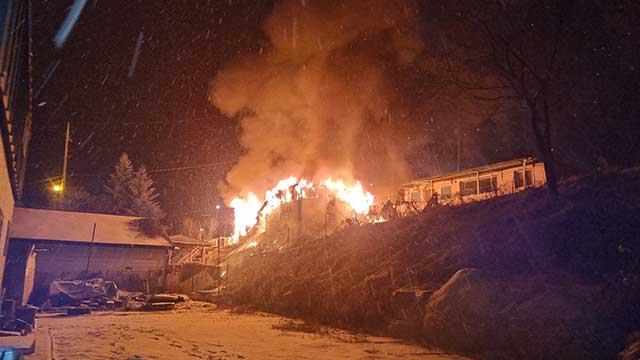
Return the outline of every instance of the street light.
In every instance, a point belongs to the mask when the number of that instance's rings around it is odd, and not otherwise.
[[[63,188],[62,187],[60,184],[55,184],[52,186],[52,190],[57,193],[61,193]]]

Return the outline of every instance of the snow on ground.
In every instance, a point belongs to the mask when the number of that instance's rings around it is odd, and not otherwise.
[[[188,310],[164,312],[101,312],[90,315],[73,317],[65,316],[46,316],[38,319],[38,327],[48,327],[53,340],[53,351],[55,360],[72,359],[268,359],[403,359],[464,360],[464,358],[405,343],[394,339],[350,334],[339,330],[325,329],[311,333],[300,331],[304,326],[284,318],[265,314],[240,314],[203,307],[194,307]]]

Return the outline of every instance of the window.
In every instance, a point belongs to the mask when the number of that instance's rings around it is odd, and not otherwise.
[[[466,181],[460,181],[460,192],[461,196],[471,195],[479,193],[478,192],[477,183],[475,179],[474,180]]]
[[[444,199],[450,199],[452,196],[451,186],[445,186],[441,188],[441,197]]]
[[[520,171],[515,171],[514,173],[515,187],[518,188],[523,186],[523,173],[520,169]],[[529,169],[525,171],[525,175],[526,185],[530,187],[533,183],[532,178],[532,171],[533,170]]]
[[[414,202],[419,202],[421,199],[420,195],[420,191],[418,190],[413,190],[411,193],[411,201]]]
[[[498,177],[494,176],[490,178],[479,179],[479,193],[488,193],[493,192],[498,189],[497,188],[497,178]]]

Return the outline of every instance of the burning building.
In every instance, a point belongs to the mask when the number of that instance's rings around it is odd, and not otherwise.
[[[315,184],[304,179],[290,177],[281,181],[273,188],[265,192],[264,198],[260,199],[255,195],[251,193],[245,198],[238,197],[232,200],[230,205],[234,208],[235,220],[234,239],[238,239],[242,236],[265,233],[270,238],[291,240],[330,234],[343,225],[356,222],[377,220],[376,214],[370,210],[374,205],[374,198],[372,194],[364,190],[360,182],[356,182],[350,185],[341,180],[335,181],[330,178]]]
[[[402,80],[423,48],[419,6],[414,0],[290,1],[277,2],[263,24],[265,40],[258,49],[240,55],[218,72],[211,86],[210,101],[225,115],[239,120],[241,129],[240,143],[245,151],[220,187],[227,204],[236,210],[236,239],[247,234],[247,230],[288,232],[290,239],[294,230],[302,235],[307,231],[322,235],[326,224],[327,231],[340,225],[344,221],[361,220],[368,216],[374,198],[358,180],[366,179],[365,186],[380,193],[409,178],[409,168],[404,156],[406,140],[411,134],[405,117],[408,112],[400,91]],[[276,219],[287,219],[279,225],[269,224]],[[336,207],[335,221],[330,210],[333,203]]]

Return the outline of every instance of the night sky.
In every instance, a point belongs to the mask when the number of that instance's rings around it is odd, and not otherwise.
[[[34,103],[34,125],[30,153],[25,202],[29,206],[46,206],[47,178],[61,175],[66,121],[72,123],[68,186],[79,184],[91,192],[99,192],[122,151],[128,153],[135,165],[145,164],[150,170],[206,165],[198,168],[179,171],[151,172],[160,194],[163,207],[176,216],[211,212],[216,202],[216,183],[221,179],[241,153],[237,140],[239,128],[236,121],[223,116],[208,100],[208,88],[216,73],[224,64],[241,51],[256,51],[261,45],[260,21],[271,9],[271,1],[119,1],[89,1],[64,47],[58,50],[54,45],[53,38],[73,1],[34,2]],[[142,35],[143,41],[133,75],[128,77],[138,39]]]
[[[211,214],[220,200],[217,186],[244,152],[240,144],[241,127],[237,118],[255,111],[249,106],[223,115],[210,100],[212,81],[245,55],[272,54],[274,48],[263,31],[263,23],[277,12],[276,0],[247,0],[133,1],[89,0],[62,49],[56,48],[53,40],[74,0],[34,1],[33,48],[34,117],[24,203],[33,207],[45,207],[50,179],[62,174],[65,125],[70,121],[72,138],[68,187],[81,186],[93,194],[100,193],[120,153],[127,152],[136,167],[144,163],[155,180],[163,208],[173,220],[185,216]],[[537,155],[524,102],[507,87],[496,101],[484,101],[449,79],[448,47],[456,45],[471,62],[460,61],[460,74],[488,71],[487,80],[501,73],[482,54],[492,46],[471,40],[478,32],[459,18],[463,13],[484,12],[482,3],[435,1],[415,1],[421,21],[415,30],[424,37],[424,48],[409,67],[387,61],[394,55],[384,32],[375,33],[376,24],[366,24],[364,32],[327,55],[336,66],[326,73],[344,81],[363,68],[376,70],[384,80],[386,116],[374,118],[401,128],[402,137],[392,138],[387,131],[372,137],[355,134],[371,143],[371,148],[385,142],[401,148],[415,178],[522,156]],[[572,3],[572,16],[552,13],[547,7],[538,6],[539,13],[521,24],[525,30],[516,33],[534,62],[546,45],[555,43],[556,33],[546,31],[549,20],[569,26],[563,34],[562,66],[553,69],[556,77],[552,107],[554,157],[564,176],[592,170],[607,160],[610,165],[636,165],[640,151],[637,123],[639,71],[638,2],[621,0]],[[347,13],[338,33],[331,27],[320,31],[336,35],[349,34],[364,17],[353,16],[355,6]],[[329,16],[316,26],[336,20],[335,1],[313,3]],[[507,15],[491,17],[497,30],[512,19]],[[255,79],[269,79],[269,71],[256,72]],[[311,1],[287,2],[305,8]],[[244,69],[249,83],[254,80],[251,69]],[[312,31],[306,41],[319,44]],[[357,93],[347,80],[347,93]],[[528,37],[548,39],[534,44]],[[339,4],[359,5],[358,0]],[[373,155],[372,164],[382,160]],[[395,2],[374,2],[386,6]]]

